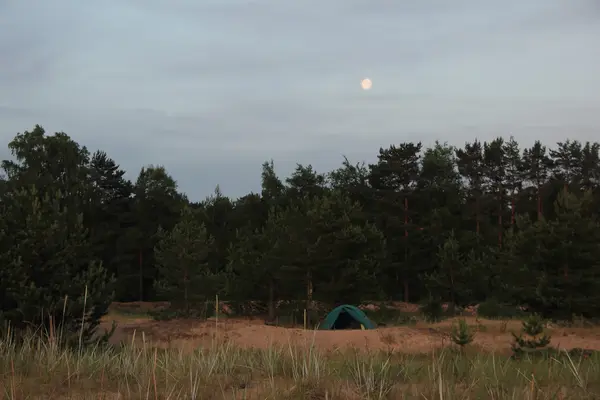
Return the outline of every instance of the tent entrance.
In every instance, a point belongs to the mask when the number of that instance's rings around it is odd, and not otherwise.
[[[333,325],[331,329],[336,330],[344,330],[361,329],[361,323],[355,319],[352,315],[344,311],[338,315],[338,316]]]

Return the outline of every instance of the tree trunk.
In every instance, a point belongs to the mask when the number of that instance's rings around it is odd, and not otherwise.
[[[275,319],[274,288],[275,284],[273,280],[272,278],[269,282],[269,287],[268,308],[268,318],[271,322],[275,320]]]
[[[453,261],[450,266],[450,273],[451,293],[451,302],[453,306],[456,305],[455,298],[455,289],[454,278],[454,274]]]
[[[311,309],[313,289],[312,278],[310,270],[308,270],[307,273],[307,295],[305,308],[307,311]]]
[[[479,205],[480,199],[478,193],[476,196],[476,211],[475,209],[476,217],[476,232],[478,236],[480,232],[480,228],[479,209]]]
[[[542,206],[542,190],[541,192],[542,187],[542,183],[540,182],[538,182],[537,189],[537,202],[538,216],[538,220],[541,220],[542,218],[543,211]]]
[[[515,222],[515,203],[514,192],[513,192],[511,200],[511,226],[513,226]]]
[[[565,281],[568,281],[569,271],[569,266],[567,261],[564,266],[564,275]],[[568,202],[568,198],[566,195],[568,191],[568,188],[565,182],[564,193],[565,191],[565,202]]]
[[[405,197],[404,202],[404,216],[405,238],[405,243],[404,266],[403,282],[404,292],[404,302],[409,303],[409,282],[407,274],[406,269],[408,265],[408,232],[407,228],[408,222],[408,199],[409,198]]]
[[[187,272],[185,272],[184,277],[184,301],[186,314],[189,315],[189,308],[190,310],[189,303],[189,281]]]
[[[503,196],[499,195],[498,206],[498,242],[500,249],[502,246],[502,236],[503,232],[502,221],[502,197]]]
[[[139,301],[143,301],[144,299],[144,291],[143,272],[142,251],[140,248],[139,253]]]

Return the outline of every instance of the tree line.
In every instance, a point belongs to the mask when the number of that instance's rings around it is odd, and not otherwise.
[[[271,319],[282,300],[330,304],[383,300],[419,302],[434,298],[461,307],[491,300],[521,306],[551,318],[592,317],[600,315],[600,227],[598,217],[600,202],[600,144],[566,140],[549,147],[538,141],[525,149],[512,137],[483,142],[474,140],[459,147],[437,142],[430,147],[408,142],[379,149],[374,164],[344,160],[337,169],[324,173],[300,163],[288,178],[279,177],[272,161],[262,164],[261,190],[232,200],[217,190],[202,202],[192,202],[178,188],[176,180],[161,166],[143,166],[134,183],[124,178],[125,171],[103,151],[91,152],[62,132],[49,135],[37,124],[33,130],[17,134],[8,146],[14,159],[3,161],[0,185],[0,318],[16,326],[45,322],[50,314],[67,324],[82,324],[91,332],[112,301],[170,301],[173,307],[188,311],[216,295],[233,302],[255,301],[266,305]]]

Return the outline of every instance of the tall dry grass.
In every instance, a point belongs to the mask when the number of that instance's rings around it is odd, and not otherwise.
[[[282,399],[595,399],[600,398],[600,359],[595,355],[585,359],[565,356],[546,359],[517,361],[493,355],[470,352],[461,353],[450,349],[424,356],[357,351],[322,353],[311,342],[295,347],[291,345],[258,350],[243,349],[216,339],[211,346],[190,352],[179,349],[157,349],[144,337],[118,347],[67,348],[58,345],[57,334],[32,333],[17,341],[10,334],[0,339],[0,399]]]

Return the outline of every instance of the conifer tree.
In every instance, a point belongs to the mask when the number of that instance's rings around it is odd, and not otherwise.
[[[198,212],[189,207],[184,207],[181,212],[179,221],[170,232],[160,228],[158,234],[158,242],[155,248],[156,267],[158,274],[158,278],[155,283],[157,292],[166,299],[170,300],[174,307],[181,308],[188,314],[192,306],[206,300],[209,294],[213,294],[218,291],[219,276],[212,273],[208,264],[208,256],[213,244],[213,239],[207,235],[206,229],[201,220]]]

